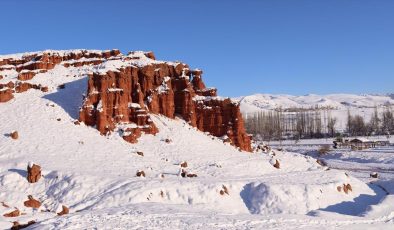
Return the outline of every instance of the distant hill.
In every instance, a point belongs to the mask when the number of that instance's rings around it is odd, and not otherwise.
[[[394,105],[394,94],[388,95],[373,95],[367,94],[363,95],[345,94],[338,94],[322,95],[310,94],[302,96],[284,95],[260,94],[256,94],[248,96],[236,98],[241,104],[241,109],[243,113],[249,113],[261,110],[272,110],[282,108],[282,109],[301,108],[307,109],[308,108],[330,108],[334,110],[340,110],[368,108],[373,108],[376,106],[380,107],[390,105],[390,106]]]

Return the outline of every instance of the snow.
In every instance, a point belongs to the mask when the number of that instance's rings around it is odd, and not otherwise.
[[[218,138],[198,131],[183,120],[150,115],[159,130],[157,135],[143,135],[137,144],[126,143],[117,133],[103,136],[93,127],[74,125],[87,87],[87,75],[102,68],[109,69],[129,64],[135,61],[111,60],[100,66],[66,67],[59,65],[45,73],[38,73],[30,82],[49,86],[49,93],[33,90],[15,95],[15,100],[0,104],[0,122],[0,130],[4,135],[0,135],[0,202],[5,202],[11,209],[0,205],[0,214],[12,211],[15,206],[27,215],[14,218],[0,217],[0,229],[10,228],[15,220],[23,224],[31,220],[38,221],[29,229],[84,229],[88,228],[107,229],[264,229],[268,228],[287,229],[316,229],[327,228],[366,229],[370,228],[391,229],[394,223],[393,193],[394,189],[392,168],[394,156],[393,148],[382,149],[377,153],[373,151],[341,152],[326,157],[331,169],[317,165],[315,155],[306,153],[317,150],[313,143],[299,144],[289,143],[283,151],[275,150],[268,153],[250,153],[242,152]],[[42,166],[43,176],[35,185],[26,182],[26,168],[30,161]],[[37,210],[24,207],[23,203],[30,194],[44,204]],[[178,176],[181,162],[188,162],[187,172],[198,174],[196,178],[183,178]],[[349,183],[354,190],[348,194],[338,192],[336,187]],[[70,208],[70,214],[60,217],[55,214],[64,205]],[[366,174],[376,170],[382,178],[371,182]],[[123,131],[129,128],[137,128],[137,124],[119,124],[116,131]],[[19,140],[12,140],[7,134],[14,130],[19,132]],[[135,177],[138,170],[144,170],[146,178]],[[219,97],[202,97],[198,100],[223,100]],[[228,188],[229,194],[219,195],[224,185]],[[278,159],[280,163],[280,170],[272,165]],[[66,84],[64,89],[57,89],[58,84]],[[315,145],[332,141],[318,140]],[[128,105],[138,109],[137,103]],[[170,144],[163,141],[168,138],[172,140]],[[143,157],[136,153],[140,151],[144,153]]]
[[[129,103],[128,106],[129,108],[133,108],[140,109],[141,108],[140,104],[136,103]]]

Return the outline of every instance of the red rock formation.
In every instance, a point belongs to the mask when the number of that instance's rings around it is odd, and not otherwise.
[[[229,99],[216,98],[217,92],[215,88],[206,88],[201,76],[202,70],[190,71],[188,65],[181,63],[171,63],[157,62],[152,59],[142,66],[132,65],[110,71],[93,73],[89,76],[88,93],[80,113],[80,120],[91,126],[95,126],[103,134],[109,133],[122,124],[135,124],[135,126],[123,129],[123,138],[127,141],[134,143],[142,133],[154,134],[158,131],[151,120],[145,108],[148,108],[150,113],[159,114],[172,118],[178,115],[200,130],[219,137],[226,136],[230,139],[231,143],[246,151],[251,151],[250,138],[246,133],[238,103],[234,103]],[[154,57],[153,53],[145,53],[146,58]],[[127,56],[132,60],[142,58],[137,56]]]
[[[3,88],[5,89],[0,89],[0,103],[8,102],[9,101],[14,98],[13,93],[13,91],[12,90],[8,88]]]
[[[17,209],[13,211],[5,214],[2,216],[7,217],[16,217],[20,216],[20,211]]]
[[[62,211],[58,213],[57,214],[57,215],[62,216],[68,214],[69,214],[69,208],[63,205],[62,206]]]
[[[19,80],[24,81],[33,79],[33,78],[36,74],[36,72],[30,71],[24,71],[20,73],[19,72],[18,79]]]
[[[28,91],[29,89],[33,89],[40,90],[46,87],[43,87],[40,85],[30,83],[26,82],[17,82],[15,87],[15,91],[16,93],[20,93]]]
[[[66,52],[54,51],[42,52],[27,54],[17,59],[7,58],[9,59],[0,59],[0,66],[9,65],[14,66],[16,71],[20,72],[23,70],[47,70],[52,69],[58,64],[64,61],[73,61],[78,60],[84,58],[90,59],[94,58],[99,59],[107,59],[116,57],[120,54],[120,50],[111,50],[100,52],[94,52],[87,50],[79,50],[75,51],[64,51]],[[91,60],[86,62],[84,61],[78,61],[73,64],[68,63],[73,66],[81,66],[83,65],[98,64],[102,62],[98,60]],[[3,68],[1,69],[9,69],[12,67]]]
[[[19,138],[19,135],[17,131],[15,131],[10,134],[11,138],[15,140]]]
[[[41,205],[41,202],[35,199],[30,195],[28,196],[28,200],[24,202],[24,206],[27,207],[38,209]]]
[[[29,183],[34,183],[38,182],[41,177],[41,168],[40,166],[35,164],[31,165],[29,164],[27,167],[27,173],[28,171],[27,179]]]
[[[203,131],[219,137],[227,137],[230,143],[245,151],[251,151],[250,142],[250,137],[246,134],[243,121],[238,104],[228,99],[221,99],[217,97],[217,90],[213,88],[207,88],[203,82],[201,70],[190,70],[188,64],[157,61],[153,52],[130,52],[128,56],[121,55],[119,50],[99,51],[78,50],[76,51],[47,51],[27,54],[19,58],[0,58],[0,66],[14,69],[19,72],[18,80],[25,81],[34,78],[35,74],[47,71],[60,64],[66,67],[78,67],[86,65],[94,65],[107,66],[103,62],[107,60],[118,60],[123,64],[116,68],[103,69],[99,68],[94,72],[90,73],[86,98],[80,111],[80,116],[79,120],[90,126],[96,126],[100,133],[105,135],[119,128],[124,139],[135,144],[142,133],[156,134],[158,131],[149,114],[160,114],[170,118],[181,117],[191,125]],[[0,84],[0,102],[6,102],[13,98],[12,92],[21,93],[33,88],[48,92],[48,87],[25,82],[11,82],[12,86],[5,86]]]
[[[243,121],[242,115],[239,108],[239,104],[234,102],[229,99],[211,98],[207,98],[203,97],[205,98],[195,100],[196,113],[197,117],[196,125],[198,129],[211,134],[215,136],[220,137],[226,136],[230,139],[230,143],[231,143],[243,150],[248,151],[252,151],[250,143],[250,138],[246,133]]]

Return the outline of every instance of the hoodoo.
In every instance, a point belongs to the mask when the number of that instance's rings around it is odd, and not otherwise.
[[[123,124],[123,139],[134,143],[143,131],[148,134],[154,134],[158,131],[150,118],[148,113],[160,114],[170,118],[179,116],[195,127],[204,132],[208,132],[212,135],[219,137],[227,136],[234,145],[245,151],[251,151],[250,139],[245,130],[238,103],[234,102],[227,98],[217,97],[215,88],[206,88],[202,78],[202,70],[190,70],[188,64],[156,61],[152,52],[147,53],[141,52],[132,52],[117,62],[114,68],[101,68],[89,75],[88,92],[80,113],[80,120],[91,126],[96,126],[101,133],[105,134],[114,130],[117,125]]]

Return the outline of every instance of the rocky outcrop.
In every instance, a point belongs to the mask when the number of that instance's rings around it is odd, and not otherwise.
[[[28,176],[27,174],[27,179],[29,183],[34,183],[38,182],[41,177],[41,167],[38,165],[29,163],[28,167],[27,165],[27,170]]]
[[[8,102],[9,101],[14,98],[13,94],[13,90],[12,90],[8,88],[2,88],[4,89],[0,89],[0,103]]]
[[[23,72],[19,73],[18,78],[18,80],[24,81],[33,79],[33,78],[36,74],[36,72],[30,71],[21,71]]]
[[[73,66],[71,63],[76,62],[81,63],[74,65],[77,66],[86,65],[92,64],[92,60],[86,61],[82,59],[107,59],[112,58],[120,55],[120,51],[115,49],[113,50],[101,51],[81,50],[59,51],[46,51],[40,52],[28,53],[24,55],[16,57],[2,58],[0,60],[0,68],[5,69],[9,69],[13,66],[14,69],[18,72],[25,70],[49,70],[54,68],[58,63],[70,61],[69,64]]]
[[[160,114],[170,118],[181,117],[191,125],[204,132],[208,132],[212,135],[220,137],[226,136],[230,139],[232,144],[246,151],[251,151],[250,138],[246,133],[238,104],[230,100],[217,97],[217,89],[206,87],[202,79],[202,70],[189,70],[189,66],[183,63],[171,63],[155,61],[153,53],[131,53],[123,59],[127,61],[121,67],[92,73],[89,77],[88,90],[86,98],[80,112],[80,120],[91,126],[95,126],[103,135],[112,132],[115,128],[120,127],[124,139],[132,143],[136,142],[141,133],[154,134],[158,131],[147,113]]]
[[[250,138],[246,133],[241,112],[240,111],[238,103],[233,102],[229,99],[213,98],[201,98],[197,97],[195,100],[196,104],[195,108],[196,118],[197,116],[196,125],[198,129],[211,134],[218,137],[222,137],[229,138],[230,142],[234,145],[240,147],[242,150],[251,151],[250,142]]]
[[[18,81],[12,81],[6,84],[0,84],[0,102],[7,102],[13,98],[13,93],[21,93],[33,88],[47,93],[49,87],[35,84],[28,82],[39,74],[53,69],[58,65],[68,68],[90,65],[95,66],[90,69],[87,93],[80,111],[79,120],[87,125],[96,127],[103,136],[115,131],[120,133],[125,140],[134,144],[143,133],[155,135],[158,131],[149,114],[159,114],[171,118],[180,117],[193,126],[204,132],[208,132],[212,135],[225,139],[242,150],[251,151],[250,138],[246,133],[238,104],[229,99],[217,97],[217,90],[213,88],[207,88],[202,79],[203,71],[196,69],[191,71],[188,65],[180,62],[169,62],[157,61],[153,52],[131,52],[127,55],[122,55],[119,50],[98,51],[80,50],[71,51],[49,51],[30,53],[19,55],[0,56],[0,75],[3,69],[9,71],[16,71]]]
[[[61,63],[66,67],[80,67],[86,65],[96,65],[101,64],[104,60],[115,59],[121,54],[119,50],[98,51],[80,50],[73,50],[71,51],[49,51],[30,53],[20,56],[5,58],[0,57],[0,71],[9,70],[14,70],[18,72],[17,80],[22,81],[27,81],[33,79],[37,74],[46,72],[52,69],[57,65]],[[16,81],[11,81],[12,85],[7,87],[10,89],[5,89],[4,84],[0,84],[0,102],[6,102],[14,98],[13,93],[20,93],[25,92],[30,89],[37,89],[47,93],[49,87],[25,82],[21,83]],[[4,77],[0,74],[0,80]]]

